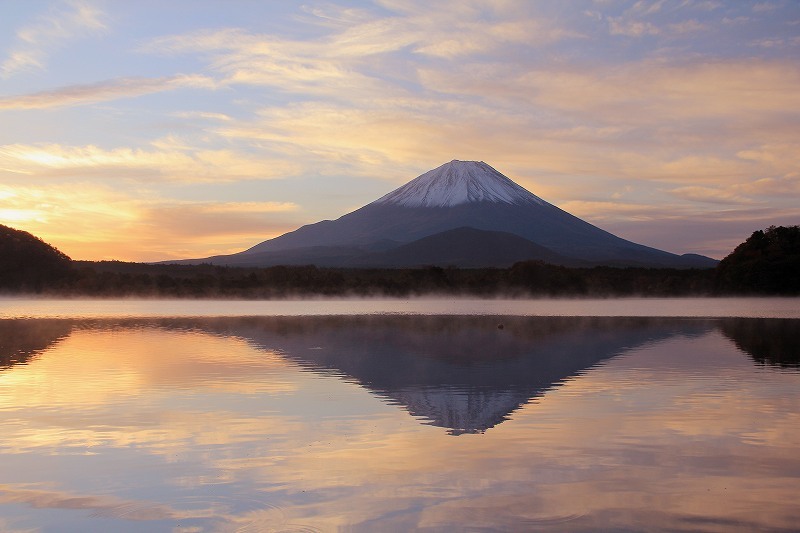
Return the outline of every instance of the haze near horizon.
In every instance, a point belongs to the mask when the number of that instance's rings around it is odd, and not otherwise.
[[[308,223],[335,218],[376,199],[421,174],[453,159],[484,161],[544,200],[623,238],[672,252],[723,257],[755,230],[772,225],[795,225],[800,219],[800,142],[797,136],[800,114],[800,4],[785,1],[725,3],[705,0],[678,2],[437,2],[435,6],[404,0],[365,2],[177,2],[165,4],[77,1],[5,2],[0,27],[0,118],[0,223],[33,233],[77,259],[165,260],[235,253]]]

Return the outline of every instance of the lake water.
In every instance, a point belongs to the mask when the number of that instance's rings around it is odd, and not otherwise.
[[[388,314],[433,315],[576,316],[716,317],[800,318],[800,298],[634,298],[612,299],[473,299],[466,298],[360,299],[277,300],[266,301],[232,300],[86,299],[68,299],[64,300],[0,298],[0,318],[88,318],[174,316],[310,316]]]
[[[0,531],[530,531],[662,530],[677,531],[797,531],[800,526],[800,310],[799,299],[487,301],[466,300],[307,302],[54,301],[5,299],[0,308]]]

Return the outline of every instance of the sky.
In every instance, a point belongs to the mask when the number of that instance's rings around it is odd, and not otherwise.
[[[0,0],[0,224],[31,232],[75,259],[150,261],[234,253],[308,223],[338,217],[372,201],[421,174],[453,159],[484,161],[545,200],[623,238],[676,253],[700,253],[721,259],[758,228],[800,224],[800,3],[796,0],[743,1],[685,0],[623,1],[612,0],[538,1],[491,0],[253,1]]]

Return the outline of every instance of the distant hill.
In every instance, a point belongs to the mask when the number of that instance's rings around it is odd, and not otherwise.
[[[800,226],[772,226],[764,230],[756,231],[743,243],[736,247],[734,251],[722,260],[717,269],[717,289],[722,292],[735,293],[784,294],[782,295],[800,294]]]
[[[27,232],[0,225],[0,289],[11,290],[39,290],[44,286],[48,286],[57,280],[62,279],[70,273],[71,259],[66,255],[47,243]]]
[[[438,233],[386,251],[370,254],[361,260],[361,266],[380,267],[410,267],[431,265],[470,268],[490,267],[507,268],[518,262],[531,260],[560,265],[578,265],[578,261],[561,255],[516,235],[506,232],[488,231],[467,227],[463,227]]]

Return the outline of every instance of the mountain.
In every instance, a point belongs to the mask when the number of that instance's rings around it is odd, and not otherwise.
[[[300,259],[321,266],[355,266],[376,261],[372,254],[383,253],[388,257],[388,250],[459,228],[467,228],[513,235],[545,248],[568,263],[601,264],[619,266],[695,267],[712,268],[716,260],[696,255],[680,256],[625,240],[588,223],[550,204],[514,182],[484,162],[454,160],[426,173],[367,205],[333,221],[327,220],[304,226],[296,230],[258,244],[240,253],[186,262],[209,262],[216,264],[263,266],[278,264],[297,264]],[[428,264],[449,265],[445,257],[428,256]],[[476,253],[488,257],[498,250],[483,250],[476,244]],[[516,253],[518,243],[508,243],[509,254]]]

